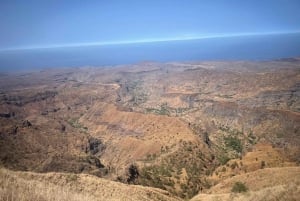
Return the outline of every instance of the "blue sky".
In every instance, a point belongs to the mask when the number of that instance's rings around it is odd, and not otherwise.
[[[300,0],[295,0],[180,0],[145,1],[141,0],[131,1],[100,0],[96,1],[68,0],[0,0],[0,50],[45,47],[118,43],[125,43],[170,40],[181,40],[195,38],[234,35],[300,32]]]

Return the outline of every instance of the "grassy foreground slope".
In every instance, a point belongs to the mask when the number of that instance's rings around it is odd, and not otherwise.
[[[2,168],[0,171],[0,201],[11,201],[15,200],[22,201],[29,201],[33,200],[38,201],[88,201],[92,200],[97,201],[102,201],[106,200],[115,201],[119,200],[122,201],[137,201],[141,200],[150,201],[154,200],[173,201],[180,200],[180,199],[170,195],[168,192],[158,189],[147,187],[128,185],[103,179],[93,176],[84,174],[54,173],[37,173],[16,171],[12,171]]]
[[[300,167],[283,167],[281,168],[268,168],[259,170],[245,174],[232,177],[221,182],[205,192],[194,197],[191,201],[229,200],[240,200],[244,201],[255,200],[288,200],[290,201],[295,200],[299,200],[300,194]],[[233,186],[238,182],[240,182],[244,184],[248,190],[242,193],[233,193],[232,190]]]
[[[150,200],[175,201],[180,199],[163,190],[153,188],[134,185],[128,185],[111,181],[85,174],[57,173],[35,173],[29,172],[13,171],[2,168],[0,170],[0,201],[7,201],[17,200],[24,201],[30,200],[43,201],[67,201],[107,200],[111,201],[118,200],[130,200],[132,201],[139,200],[152,201]],[[191,199],[191,201],[240,200],[244,201],[255,200],[281,200],[296,201],[300,196],[300,167],[283,167],[281,168],[268,168],[259,170],[249,173],[232,177],[223,181]],[[233,193],[232,188],[236,182],[241,182],[246,186],[248,190],[242,193]]]

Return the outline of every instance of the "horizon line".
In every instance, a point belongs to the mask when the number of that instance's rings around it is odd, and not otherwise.
[[[299,31],[279,32],[266,32],[262,33],[254,32],[250,32],[235,34],[237,33],[231,34],[222,34],[206,35],[190,37],[178,37],[162,38],[152,39],[130,40],[117,41],[99,42],[89,42],[77,43],[59,44],[39,46],[16,47],[12,48],[6,48],[0,49],[1,52],[10,51],[26,50],[45,49],[65,48],[74,47],[83,47],[100,46],[119,45],[134,44],[145,43],[166,42],[178,41],[199,40],[204,39],[225,38],[235,37],[252,36],[277,35],[286,34],[295,34],[300,33],[300,29]]]

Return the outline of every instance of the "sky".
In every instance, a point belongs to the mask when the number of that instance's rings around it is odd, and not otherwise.
[[[180,0],[119,0],[100,0],[96,1],[90,0],[85,1],[77,0],[0,0],[0,50],[5,50],[56,47],[57,46],[73,46],[143,42],[177,40],[193,39],[205,37],[218,37],[238,35],[300,32],[300,0]]]

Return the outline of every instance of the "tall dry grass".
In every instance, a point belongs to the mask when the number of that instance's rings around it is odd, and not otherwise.
[[[157,189],[135,185],[128,185],[117,182],[110,181],[105,179],[96,177],[91,175],[66,173],[45,173],[21,172],[17,172],[1,168],[0,169],[0,201],[154,201],[158,200],[163,201],[180,201],[182,200],[171,195],[166,191],[159,189]]]
[[[75,192],[65,186],[61,186],[50,183],[46,181],[40,181],[33,179],[26,179],[19,177],[11,172],[5,169],[0,169],[0,201],[84,201],[97,200],[97,198],[87,194],[83,192]]]
[[[297,201],[299,200],[300,192],[300,188],[298,185],[294,184],[290,184],[288,185],[283,185],[266,188],[256,191],[251,191],[244,193],[223,193],[217,194],[219,193],[207,194],[200,194],[194,197],[191,201]]]

